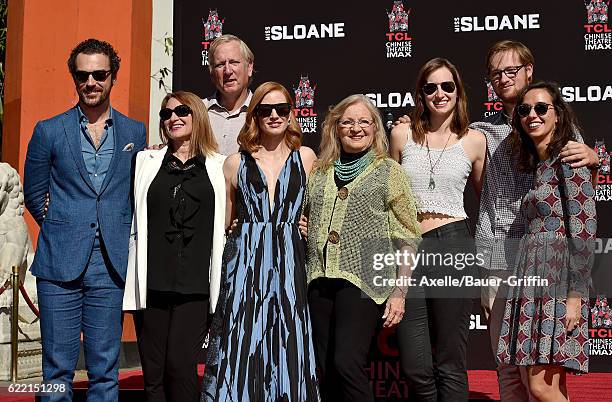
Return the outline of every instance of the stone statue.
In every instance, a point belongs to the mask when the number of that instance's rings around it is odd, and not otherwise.
[[[35,279],[31,274],[25,275],[33,257],[33,253],[24,216],[25,209],[23,191],[19,176],[16,170],[6,163],[0,163],[0,289],[4,289],[4,285],[10,282],[13,266],[20,266],[20,280],[33,303],[37,305]],[[20,295],[19,312],[19,350],[22,355],[19,359],[18,374],[19,378],[27,378],[41,375],[41,351],[39,321]],[[0,380],[8,380],[10,376],[10,346],[11,328],[10,323],[12,300],[12,290],[9,286],[0,295]]]
[[[23,283],[27,266],[27,258],[29,247],[28,229],[23,216],[25,208],[24,203],[23,191],[18,174],[8,163],[0,163],[0,283],[4,284],[6,280],[10,280],[11,270],[11,266],[20,266],[21,282]]]

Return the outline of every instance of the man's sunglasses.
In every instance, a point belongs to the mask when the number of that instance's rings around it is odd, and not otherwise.
[[[257,106],[255,111],[259,117],[264,118],[269,117],[274,109],[278,116],[285,118],[290,115],[291,109],[291,105],[288,103],[279,103],[277,104],[260,104]]]
[[[170,119],[173,113],[180,117],[185,117],[192,113],[192,111],[189,106],[183,104],[177,106],[173,109],[167,108],[163,108],[159,111],[159,115],[162,121],[166,121],[166,120]]]
[[[455,91],[456,87],[455,83],[452,81],[446,81],[438,84],[430,82],[424,85],[422,89],[425,94],[427,95],[431,95],[435,93],[439,87],[446,93],[452,93]]]
[[[96,82],[101,82],[105,81],[112,71],[106,70],[84,71],[78,70],[74,72],[74,77],[79,83],[84,83],[88,81],[90,74]]]
[[[534,106],[524,103],[518,106],[517,107],[517,112],[519,116],[523,118],[528,116],[531,112],[532,108],[534,109],[535,113],[539,116],[545,115],[550,107],[554,107],[554,105],[543,102],[537,102]]]

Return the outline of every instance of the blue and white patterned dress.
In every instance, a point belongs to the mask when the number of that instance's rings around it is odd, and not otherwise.
[[[266,178],[251,155],[243,151],[238,172],[238,185],[235,200],[239,225],[228,240],[224,253],[221,294],[212,326],[201,401],[275,401],[307,402],[319,401],[310,318],[307,306],[305,267],[305,245],[298,228],[306,184],[306,177],[298,151],[294,150],[288,157],[277,181],[273,208],[270,207]]]

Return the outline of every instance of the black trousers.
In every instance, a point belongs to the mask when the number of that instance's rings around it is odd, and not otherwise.
[[[474,296],[480,293],[477,288],[448,288],[424,285],[411,287],[408,291],[404,316],[397,329],[397,333],[402,369],[409,383],[410,401],[421,401],[456,402],[467,401],[469,394],[467,372],[467,350],[470,316]],[[434,253],[475,253],[473,244],[466,221],[461,221],[448,224],[425,233],[419,251]],[[458,279],[463,275],[474,275],[478,272],[476,267],[468,267],[458,270],[454,267],[443,267],[435,264],[418,265],[412,276],[420,283],[423,276],[430,278],[442,278],[447,275]]]
[[[200,401],[200,389],[198,384],[197,367],[208,325],[209,299],[207,295],[187,295],[170,292],[150,291],[147,295],[147,308],[134,315],[139,350],[143,373],[146,398],[147,402],[168,401],[176,402],[191,401]]]
[[[308,296],[315,352],[319,374],[320,390],[322,402],[366,402],[373,401],[373,395],[366,370],[367,359],[372,338],[375,332],[378,321],[381,317],[384,309],[362,293],[360,289],[343,279],[318,278],[310,284]]]

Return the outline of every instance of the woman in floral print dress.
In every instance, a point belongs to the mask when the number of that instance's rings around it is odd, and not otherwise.
[[[562,161],[558,151],[573,137],[578,126],[571,111],[562,98],[556,86],[548,82],[529,85],[520,97],[514,110],[513,123],[513,147],[521,168],[535,172],[534,186],[523,199],[522,209],[527,221],[527,228],[517,259],[516,278],[528,281],[511,283],[498,346],[497,357],[502,363],[528,366],[529,391],[540,401],[569,401],[565,380],[567,372],[588,373],[589,348],[588,331],[588,294],[596,228],[596,216],[594,194],[590,172],[585,168],[573,168]]]

